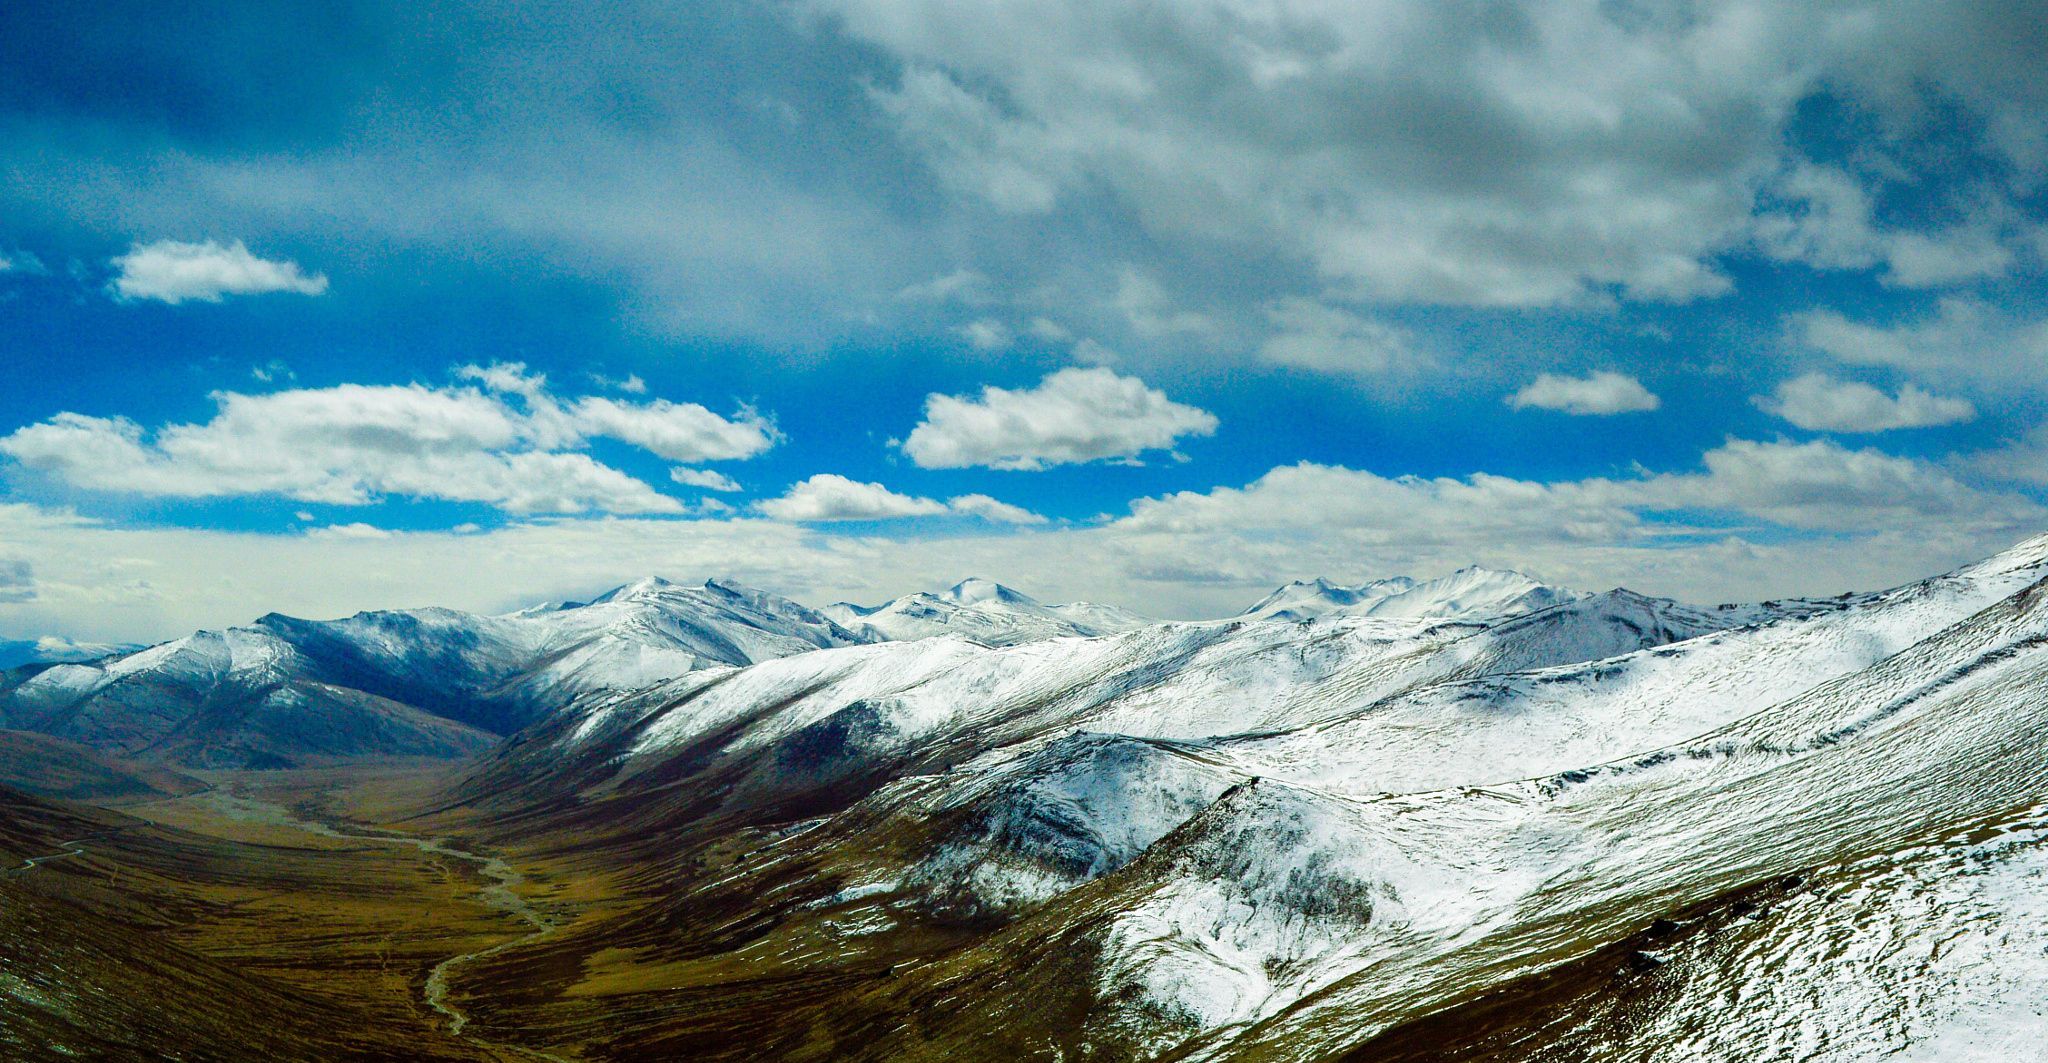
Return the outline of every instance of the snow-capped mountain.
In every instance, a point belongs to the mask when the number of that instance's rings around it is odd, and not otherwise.
[[[573,698],[593,691],[635,688],[704,667],[737,666],[825,647],[854,645],[862,639],[800,604],[726,580],[686,586],[651,577],[615,589],[587,603],[556,603],[495,617],[438,608],[369,612],[338,620],[315,621],[270,614],[245,627],[207,631],[111,659],[16,671],[0,687],[0,722],[138,756],[209,765],[263,765],[368,753],[450,756],[473,752]]]
[[[874,641],[909,641],[943,635],[958,635],[992,647],[1066,636],[1096,636],[1131,630],[1151,621],[1118,607],[1080,602],[1049,606],[1013,589],[985,579],[969,578],[940,593],[917,592],[871,608],[840,602],[820,611],[850,630],[861,632]]]
[[[828,650],[584,701],[484,762],[459,793],[480,823],[535,824],[600,851],[692,853],[704,869],[667,880],[630,925],[657,971],[661,927],[748,924],[729,946],[689,940],[770,980],[819,971],[888,971],[883,989],[855,979],[794,1005],[786,1027],[868,1059],[967,1054],[1013,1058],[1438,1058],[1412,1045],[1471,1044],[1470,1058],[1513,1060],[1532,1043],[1553,1045],[1555,1058],[1668,1058],[1673,1045],[1702,1044],[1698,1058],[1743,1058],[1743,1047],[1786,1045],[1785,1058],[1862,1059],[1896,1049],[1908,1028],[1966,1033],[1971,1015],[2020,1016],[2003,996],[2048,982],[1989,978],[1981,965],[2038,972],[2042,934],[2004,929],[2048,859],[2048,537],[1953,573],[1888,591],[1784,608],[1701,610],[1617,591],[1492,620],[1333,616],[1309,625],[1253,619],[1151,626],[1108,637],[989,647],[957,636]],[[573,930],[548,945],[553,960],[605,953],[614,982],[631,982],[604,927]],[[747,990],[710,988],[692,1006],[749,1008]],[[1665,1010],[1618,1019],[1612,1008],[1666,1000]],[[1947,952],[1953,940],[1982,951],[1977,969]],[[747,861],[712,857],[745,837]],[[755,1050],[798,1051],[767,1031]],[[1846,1012],[1808,1013],[1823,994]],[[1744,996],[1757,984],[1787,1001]]]
[[[1338,586],[1321,578],[1284,585],[1244,611],[1243,616],[1297,621],[1329,616],[1364,616],[1410,618],[1502,617],[1530,612],[1579,598],[1579,592],[1546,585],[1523,573],[1472,566],[1438,579],[1419,582],[1406,577],[1394,577],[1356,586]]]

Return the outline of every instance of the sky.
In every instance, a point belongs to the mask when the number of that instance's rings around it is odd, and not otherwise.
[[[278,611],[313,617],[430,603],[485,611],[589,594],[642,575],[734,578],[810,602],[873,602],[980,574],[1050,601],[1100,600],[1161,617],[1228,616],[1288,579],[1439,575],[1475,562],[1593,591],[1617,586],[1704,603],[1879,588],[1947,569],[2048,529],[2048,3],[1376,0],[783,0],[705,4],[226,2],[168,14],[160,4],[17,1],[0,9],[0,640],[150,641]]]

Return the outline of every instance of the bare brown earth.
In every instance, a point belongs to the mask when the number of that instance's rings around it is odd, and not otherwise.
[[[835,820],[829,828],[793,833],[782,813],[706,805],[692,818],[671,787],[716,792],[701,776],[510,822],[488,799],[445,804],[464,767],[402,763],[286,772],[197,773],[202,790],[98,807],[0,792],[0,1059],[213,1060],[1003,1060],[1076,1058],[1084,1030],[1095,1061],[1143,1058],[1090,1024],[1094,911],[1114,907],[1124,878],[1145,876],[1144,859],[1010,925],[916,915],[882,897],[838,894],[947,826]],[[1650,957],[1673,935],[1707,934],[1800,883],[1762,883],[1670,917],[1599,953],[1381,1034],[1345,1058],[1356,1061],[1587,1059],[1557,1028],[1584,1029],[1592,1007],[1625,1022],[1629,1008],[1656,1006],[1658,978]]]

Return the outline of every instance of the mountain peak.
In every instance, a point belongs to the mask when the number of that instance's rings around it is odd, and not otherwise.
[[[997,602],[1011,604],[1035,604],[1035,600],[1011,588],[981,577],[969,577],[950,587],[944,597],[958,604],[973,605]]]
[[[659,576],[649,575],[619,586],[593,599],[593,603],[640,600],[675,588],[678,584]]]
[[[1356,586],[1337,585],[1321,578],[1308,581],[1298,580],[1282,586],[1245,611],[1244,616],[1300,621],[1327,615],[1439,618],[1515,615],[1578,598],[1577,592],[1551,587],[1522,572],[1470,564],[1449,575],[1422,583],[1406,577],[1391,577]]]

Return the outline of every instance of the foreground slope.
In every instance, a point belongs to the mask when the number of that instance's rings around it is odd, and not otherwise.
[[[481,1012],[500,1021],[585,1022],[596,1006],[608,1019],[603,1058],[1325,1058],[1429,1058],[1463,1029],[1476,1059],[1584,1058],[1648,1014],[1702,1037],[1736,975],[1709,943],[1689,976],[1676,969],[1686,938],[1764,904],[1823,909],[1796,882],[1883,882],[1961,861],[1993,831],[2029,838],[2025,810],[2048,797],[2048,538],[1963,570],[1892,591],[1770,610],[1696,610],[1615,592],[1492,623],[1342,618],[1159,626],[1119,636],[991,649],[952,639],[838,650],[693,677],[587,706],[504,749],[468,780],[450,813],[575,859],[637,868],[641,903],[481,964],[475,974],[507,994]],[[1847,911],[1743,933],[1791,972],[1863,933]],[[1899,972],[1888,994],[1929,1015],[1987,1007],[1985,980],[1961,973],[1919,985]],[[1750,1008],[1741,1042],[1797,1044],[1802,1015]],[[1886,917],[1928,942],[1959,927],[1954,911],[1924,918],[1902,886]],[[1671,966],[1665,988],[1632,995],[1572,986],[1612,986]],[[1990,874],[1962,909],[2006,906]],[[1842,1022],[1865,1022],[1886,997],[1864,992]],[[1555,1056],[1515,1054],[1543,1038]],[[1855,997],[1851,966],[1832,992]],[[2028,939],[1976,935],[1977,948]],[[1883,962],[1908,971],[1911,948]]]

